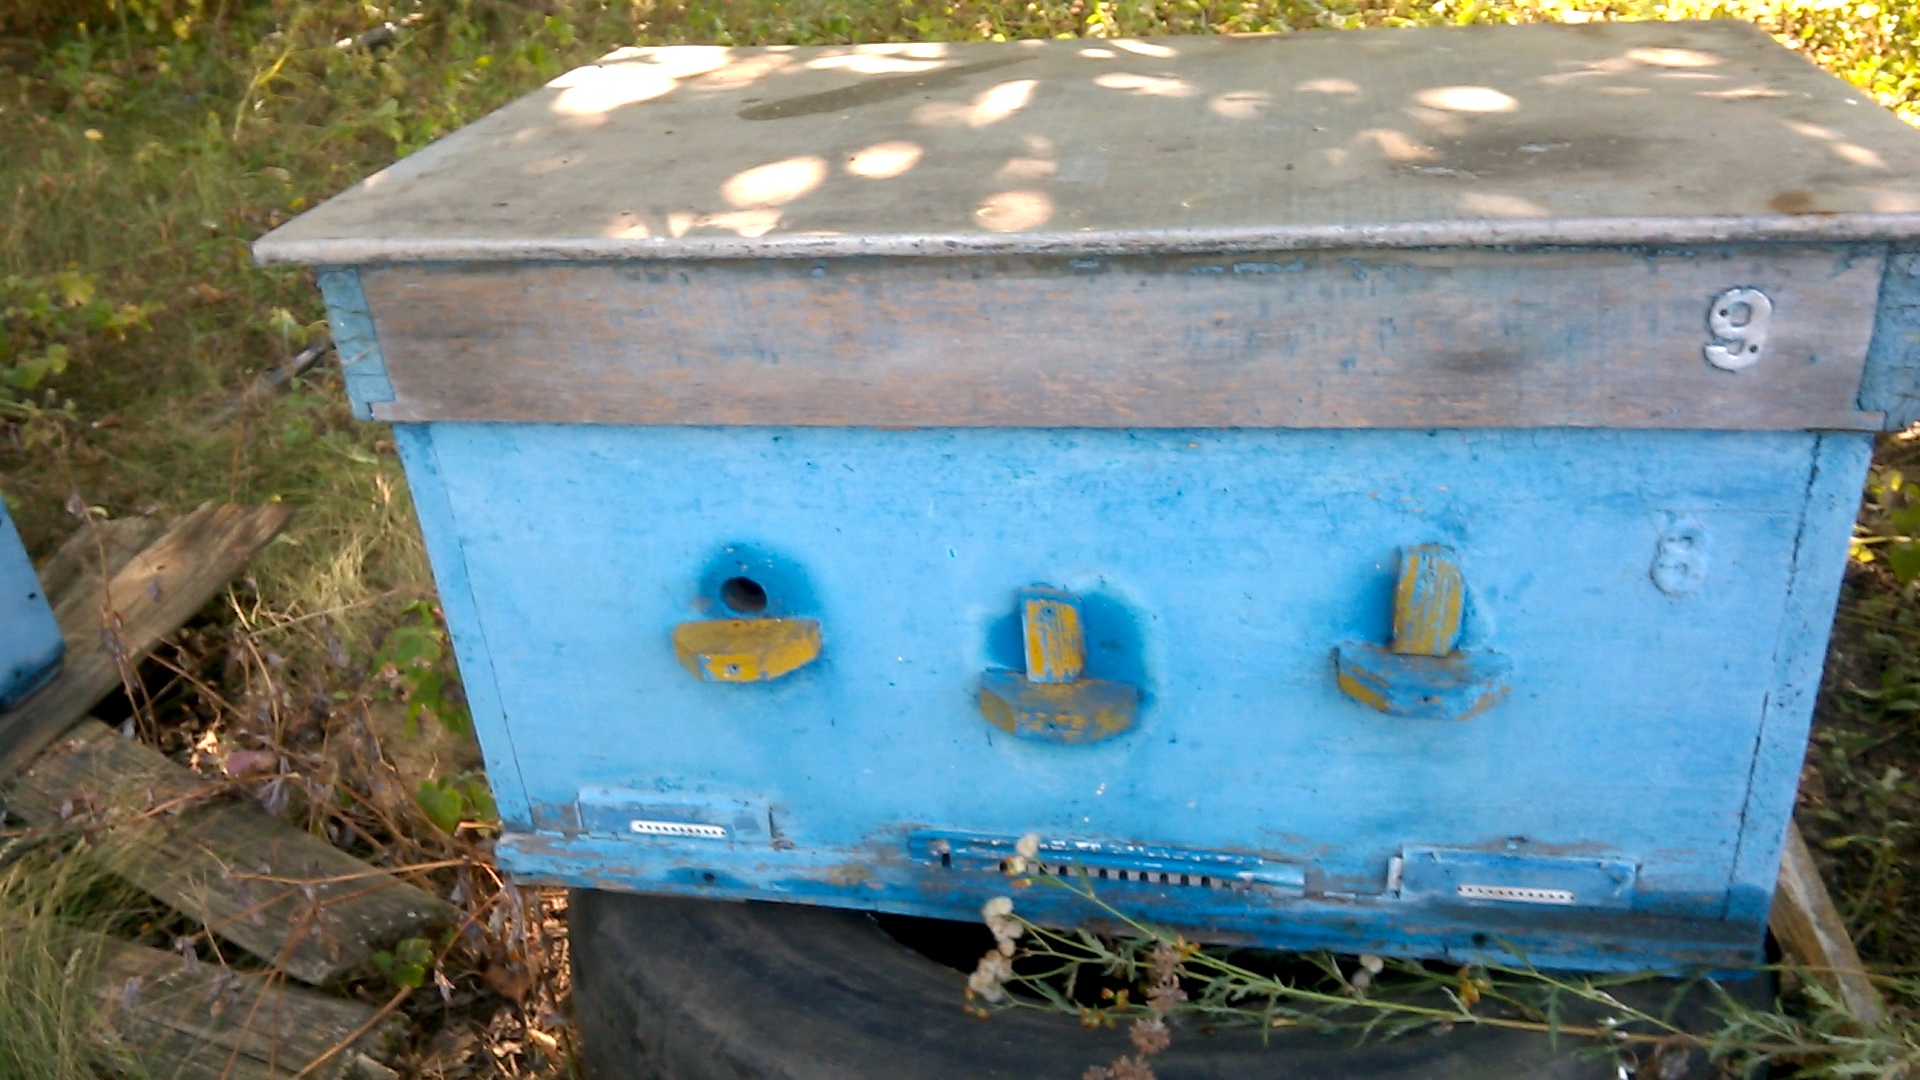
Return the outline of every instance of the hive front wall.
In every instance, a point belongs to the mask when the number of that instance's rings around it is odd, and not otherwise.
[[[396,426],[508,834],[500,861],[529,879],[696,895],[773,898],[965,918],[1008,886],[996,863],[1024,833],[1046,838],[1050,860],[1111,868],[1100,891],[1120,907],[1217,938],[1461,958],[1527,954],[1537,962],[1596,968],[1751,962],[1757,952],[1870,435],[1853,433],[1554,430],[924,430],[440,423]],[[1466,591],[1460,649],[1496,653],[1511,664],[1504,700],[1463,721],[1388,716],[1340,690],[1333,657],[1343,645],[1390,642],[1399,552],[1436,543],[1457,553]],[[1089,745],[1016,738],[986,721],[978,697],[984,673],[1022,667],[1015,593],[1041,583],[1082,597],[1090,676],[1140,688],[1137,725]],[[675,657],[675,627],[728,614],[719,582],[744,574],[766,589],[769,613],[818,621],[820,657],[780,680],[747,684],[702,681]],[[1056,889],[1022,893],[1027,910],[1071,923],[1087,916]],[[628,830],[633,821],[689,823],[679,836]]]

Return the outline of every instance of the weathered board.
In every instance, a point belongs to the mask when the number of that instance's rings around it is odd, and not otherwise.
[[[252,507],[208,505],[186,515],[105,582],[89,589],[90,599],[58,604],[68,653],[57,677],[16,709],[0,714],[0,780],[11,776],[33,759],[45,746],[85,718],[87,711],[116,687],[139,659],[211,600],[247,560],[275,535],[292,512],[287,506],[274,504]]]
[[[141,1065],[143,1075],[166,1080],[287,1080],[307,1076],[320,1080],[369,1080],[388,1071],[376,1063],[402,1023],[398,1016],[376,1021],[376,1007],[356,1001],[331,997],[255,973],[241,973],[203,963],[191,965],[179,954],[110,939],[102,939],[92,985],[102,1015],[117,1045]]]
[[[1886,1003],[1863,964],[1846,927],[1825,886],[1803,836],[1797,827],[1788,830],[1781,863],[1779,882],[1769,920],[1771,932],[1791,959],[1807,967],[1811,976],[1830,987],[1854,1017],[1869,1027],[1887,1020]]]
[[[1855,407],[1881,278],[1879,254],[1827,247],[1694,252],[1354,253],[1232,258],[775,263],[745,268],[714,264],[369,269],[360,276],[393,400],[371,405],[374,417],[398,421],[475,420],[582,423],[968,427],[1542,427],[1878,429],[1881,417]],[[1760,286],[1773,300],[1773,317],[1762,360],[1741,371],[1719,370],[1703,360],[1709,305],[1729,286]]]
[[[1529,244],[1680,244],[1751,239],[1868,239],[1920,231],[1920,147],[1897,119],[1749,25],[1734,21],[1415,29],[1347,34],[751,49],[692,47],[620,50],[412,156],[272,233],[255,248],[263,262],[350,265],[396,261],[810,257],[984,253],[1098,253]]]
[[[54,604],[55,616],[63,627],[83,628],[91,619],[97,621],[100,594],[114,575],[167,528],[167,523],[154,517],[130,517],[104,520],[90,520],[74,531],[37,569],[43,587]]]
[[[450,922],[455,912],[441,899],[286,823],[248,800],[224,798],[207,782],[144,744],[123,738],[103,724],[89,723],[47,749],[0,798],[8,812],[36,826],[104,824],[100,842],[109,868],[156,898],[202,922],[216,934],[306,983],[323,984],[364,965],[376,950]]]

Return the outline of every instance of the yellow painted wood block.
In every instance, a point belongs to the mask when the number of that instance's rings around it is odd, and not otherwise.
[[[819,657],[822,644],[818,622],[810,619],[729,619],[683,623],[673,630],[675,653],[681,664],[703,681],[741,683],[774,680],[809,664]]]

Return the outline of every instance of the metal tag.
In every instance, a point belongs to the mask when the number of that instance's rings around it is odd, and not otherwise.
[[[1407,847],[1389,871],[1389,883],[1402,900],[1474,904],[1510,904],[1621,909],[1630,908],[1637,875],[1637,864],[1619,858],[1584,858],[1427,847]]]
[[[688,840],[762,844],[769,842],[770,819],[768,803],[762,800],[687,794],[667,794],[606,787],[581,788],[577,800],[581,830],[590,835],[633,840]]]

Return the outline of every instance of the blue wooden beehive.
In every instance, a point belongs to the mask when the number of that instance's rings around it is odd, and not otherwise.
[[[1716,22],[1010,44],[621,50],[396,165],[258,243],[263,263],[317,265],[356,409],[395,425],[506,829],[499,860],[522,878],[664,893],[771,899],[973,919],[1022,835],[1038,834],[1042,865],[1084,867],[1115,905],[1205,937],[1605,969],[1756,960],[1872,434],[1920,415],[1920,135],[1746,25]],[[1021,893],[1024,911],[1071,922],[1085,912],[1049,888]]]

